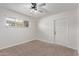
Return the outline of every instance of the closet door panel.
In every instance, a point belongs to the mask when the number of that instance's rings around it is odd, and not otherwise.
[[[56,27],[56,37],[55,35],[56,39],[55,40],[57,44],[59,44],[65,46],[69,46],[68,33],[68,24],[67,20],[56,20],[55,29]]]

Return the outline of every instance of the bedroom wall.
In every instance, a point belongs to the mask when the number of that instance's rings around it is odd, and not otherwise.
[[[78,20],[77,18],[78,22],[78,26],[77,33],[78,45],[78,54],[79,52],[79,4],[78,6],[78,11],[77,16]]]
[[[6,9],[0,8],[0,49],[6,48],[12,46],[13,46],[26,42],[33,40],[35,32],[35,23],[33,22],[36,22],[32,19],[24,15],[11,11]],[[11,17],[24,20],[28,20],[29,22],[29,27],[27,28],[14,28],[10,27],[12,28],[6,26],[5,23],[5,18],[8,18],[6,17]]]
[[[59,44],[61,45],[69,47],[75,49],[77,49],[77,9],[73,9],[75,10],[69,10],[65,12],[60,13],[53,15],[40,19],[39,18],[38,25],[38,40],[46,41],[46,42],[50,43],[54,43],[54,41],[53,37],[54,39],[53,35],[54,37],[53,32],[53,20],[67,20],[67,23],[69,27],[68,29],[69,33],[68,31],[68,37],[67,35],[68,39],[69,40],[65,41],[69,43],[65,45],[63,44]],[[64,42],[66,38],[64,38],[63,40]],[[60,30],[59,28],[58,30]],[[62,41],[61,39],[60,41]],[[64,27],[64,26],[63,25],[63,27]],[[51,27],[52,27],[52,28],[51,29]],[[60,33],[60,35],[61,35],[61,34]]]
[[[36,39],[44,41],[50,43],[54,43],[53,37],[54,39],[53,35],[53,31],[52,33],[53,29],[53,25],[50,24],[53,24],[53,20],[68,20],[69,27],[69,31],[68,38],[69,45],[66,46],[69,47],[70,47],[74,49],[77,49],[77,42],[78,44],[77,39],[77,35],[78,37],[77,33],[78,35],[77,30],[78,32],[77,25],[78,24],[77,21],[76,17],[77,19],[76,12],[77,10],[76,9],[60,13],[46,17],[45,17],[41,19],[33,19],[21,14],[11,11],[6,9],[0,8],[0,49],[1,49],[13,46],[27,42],[32,40],[36,40]],[[5,18],[7,17],[13,17],[19,19],[28,20],[30,24],[29,27],[30,28],[10,28],[5,25]]]

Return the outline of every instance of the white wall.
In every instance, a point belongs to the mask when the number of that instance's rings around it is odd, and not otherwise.
[[[77,41],[78,45],[78,54],[79,52],[79,6],[78,4],[78,8],[77,19],[78,17],[77,21],[78,19],[78,24],[77,35],[77,39],[78,43]]]
[[[77,9],[73,9],[75,10],[72,10],[60,13],[55,15],[49,16],[39,20],[38,23],[38,39],[44,41],[51,43],[55,42],[54,41],[53,37],[54,39],[53,35],[54,37],[53,32],[53,20],[57,20],[55,21],[60,20],[67,20],[68,28],[69,26],[68,31],[69,31],[68,34],[68,40],[65,42],[70,42],[69,43],[65,45],[64,44],[60,44],[74,49],[77,49]],[[58,30],[60,30],[59,28]],[[65,37],[64,40],[65,41]],[[52,24],[52,25],[51,26],[51,24]],[[64,27],[64,26],[63,25],[63,27]],[[52,28],[51,29],[51,27],[52,27]],[[61,34],[60,33],[60,35],[61,35]]]
[[[39,40],[40,40],[48,42],[53,42],[53,38],[52,40],[53,36],[52,38],[53,34],[53,27],[52,29],[53,25],[52,27],[53,19],[48,19],[51,17],[45,17],[47,18],[40,19],[38,22],[38,27],[37,25],[38,29],[38,36]]]
[[[34,38],[35,30],[35,25],[34,27],[35,24],[33,19],[31,19],[28,17],[24,15],[22,15],[12,11],[6,9],[0,8],[0,49],[6,48],[12,46],[20,44],[26,42],[30,41]],[[6,26],[5,23],[5,18],[8,18],[6,17],[11,17],[24,20],[28,20],[29,22],[29,27],[27,28],[11,28]]]
[[[41,19],[32,19],[24,15],[22,15],[12,11],[0,8],[0,49],[6,48],[12,46],[13,46],[26,42],[30,41],[34,39],[36,39],[51,43],[54,43],[54,41],[53,37],[54,39],[53,34],[53,20],[67,20],[67,21],[69,25],[69,30],[68,39],[69,45],[66,46],[69,47],[70,47],[74,49],[77,49],[77,18],[76,20],[77,16],[76,18],[76,12],[77,10],[76,9],[60,13],[55,15],[50,15],[52,16],[45,17]],[[28,20],[30,24],[29,28],[10,28],[5,25],[5,18],[7,17],[13,17],[18,19],[27,20]]]

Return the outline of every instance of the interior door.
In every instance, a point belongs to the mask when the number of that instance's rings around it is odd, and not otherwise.
[[[68,24],[67,19],[65,20],[56,20],[55,25],[55,32],[56,30],[55,41],[56,43],[64,46],[69,46],[68,33]]]

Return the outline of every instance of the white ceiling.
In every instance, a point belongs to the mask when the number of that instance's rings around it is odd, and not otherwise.
[[[50,15],[62,12],[68,10],[76,9],[78,4],[68,3],[70,4],[66,3],[46,3],[46,6],[44,6],[45,12],[43,13],[38,13],[40,12],[35,13],[31,13],[31,12],[30,8],[29,10],[30,6],[29,7],[30,3],[23,3],[25,4],[21,3],[22,4],[18,3],[20,4],[0,4],[0,6],[8,9],[14,11],[25,15],[28,16],[35,18],[40,18]]]

